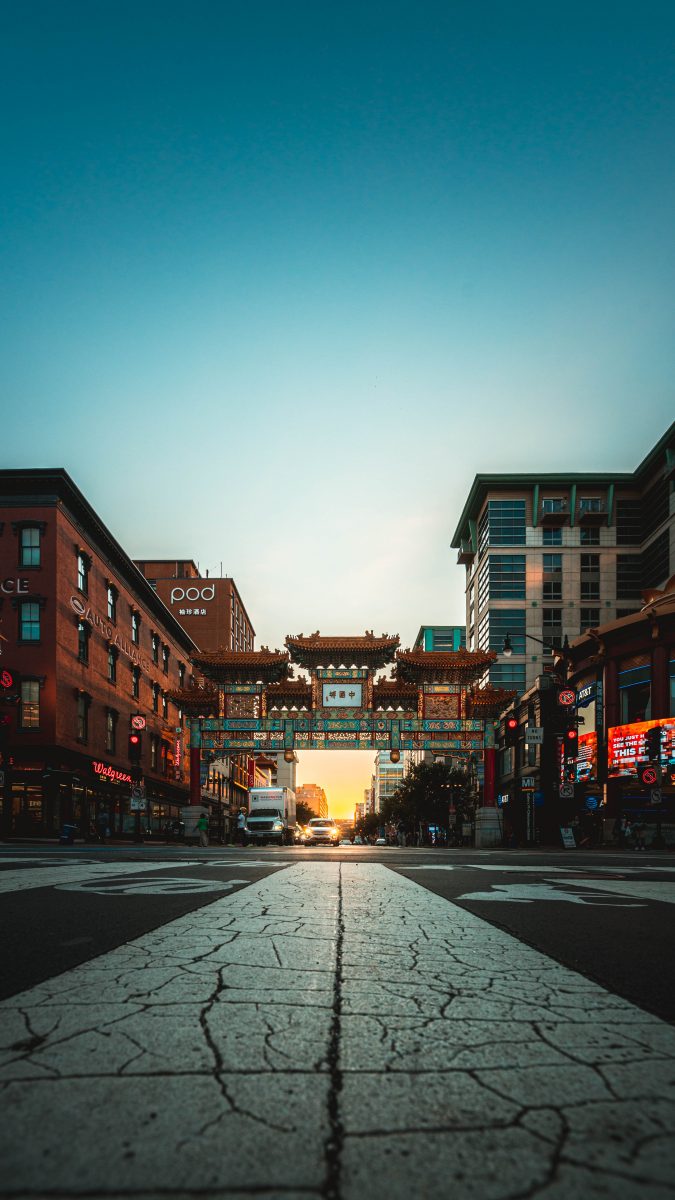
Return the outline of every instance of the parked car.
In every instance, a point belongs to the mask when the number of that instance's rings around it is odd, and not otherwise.
[[[376,846],[385,846],[388,844],[386,838],[382,837],[377,837],[374,844]]]

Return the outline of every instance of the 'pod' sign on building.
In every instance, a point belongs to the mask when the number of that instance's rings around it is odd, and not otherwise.
[[[230,645],[231,625],[232,584],[230,579],[187,579],[160,579],[156,580],[155,586],[157,594],[173,615],[193,639],[202,651],[215,651],[221,647]]]

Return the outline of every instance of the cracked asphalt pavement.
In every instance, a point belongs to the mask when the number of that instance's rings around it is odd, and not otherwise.
[[[543,952],[531,927],[518,937],[513,912],[539,907],[610,929],[672,911],[673,875],[641,863],[639,878],[604,859],[590,880],[581,868],[484,857],[469,871],[457,857],[273,853],[256,858],[229,851],[220,856],[159,856],[152,862],[13,855],[0,869],[0,913],[40,946],[39,922],[63,905],[73,937],[60,936],[66,969],[22,958],[0,1008],[0,1193],[2,1197],[266,1198],[342,1200],[456,1197],[460,1200],[569,1200],[587,1197],[663,1200],[675,1196],[675,1030],[669,1020],[565,961],[564,951]],[[571,895],[616,899],[617,907],[557,901],[566,888]]]

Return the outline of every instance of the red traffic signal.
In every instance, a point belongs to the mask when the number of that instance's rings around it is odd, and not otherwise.
[[[10,669],[3,668],[0,672],[0,687],[6,690],[10,690],[14,688],[17,682],[14,674]]]
[[[577,758],[579,747],[579,732],[575,726],[565,731],[565,754],[566,758]]]
[[[518,720],[514,714],[505,719],[505,741],[507,746],[511,746],[515,744],[517,739],[518,725]]]
[[[131,762],[136,764],[140,763],[142,747],[142,739],[140,733],[133,731],[128,734],[128,748],[129,758]]]

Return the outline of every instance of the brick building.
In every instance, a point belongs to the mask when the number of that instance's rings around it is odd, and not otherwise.
[[[193,643],[63,469],[0,470],[0,626],[3,667],[17,678],[19,703],[1,709],[4,770],[2,817],[5,836],[55,835],[64,823],[72,821],[86,834],[96,828],[118,834],[133,832],[135,817],[130,811],[131,767],[128,738],[132,713],[142,715],[147,723],[142,735],[141,764],[148,799],[142,827],[158,831],[179,815],[181,806],[189,801],[182,715],[169,698],[170,691],[186,685]]]
[[[221,649],[248,651],[254,648],[255,633],[235,583],[231,577],[216,577],[202,576],[194,560],[137,560],[136,564],[166,606],[201,650],[215,652]]]

